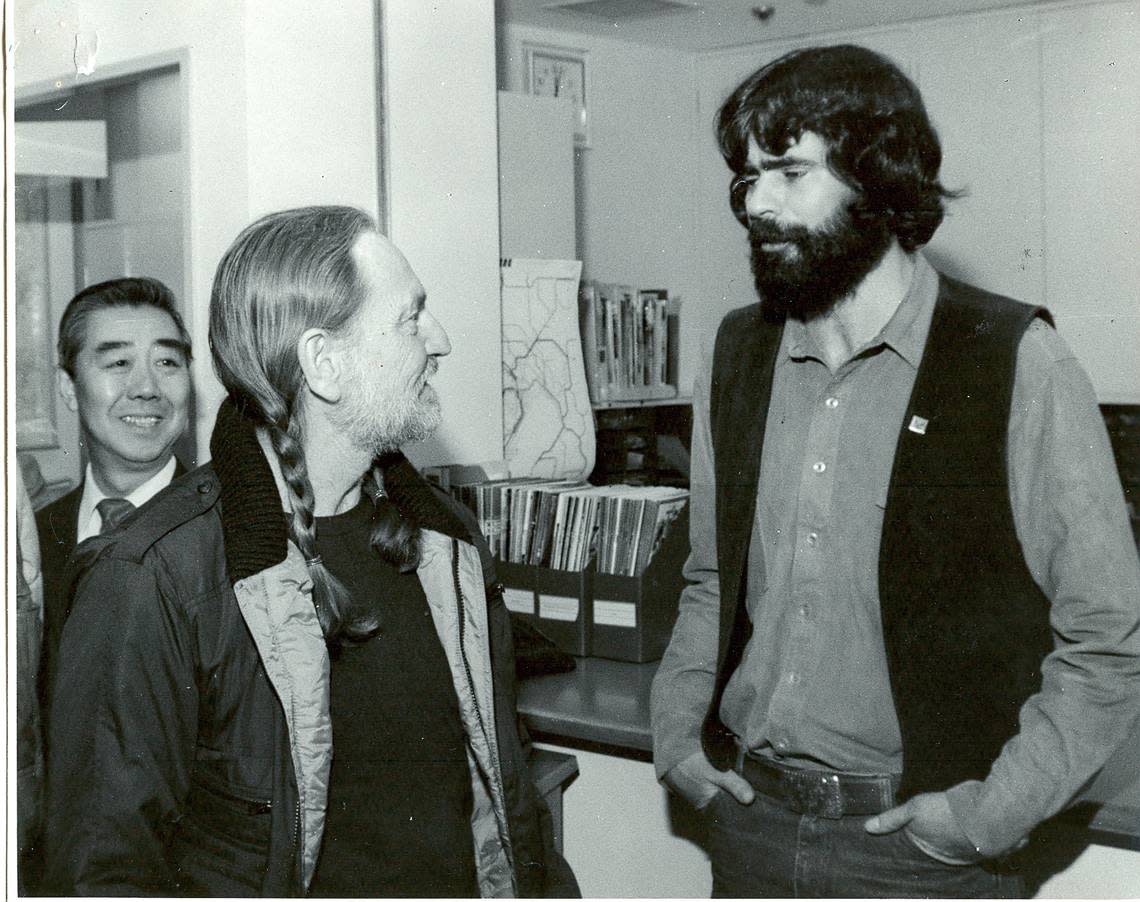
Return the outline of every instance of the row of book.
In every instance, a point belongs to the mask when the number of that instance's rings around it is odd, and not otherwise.
[[[690,492],[676,487],[619,485],[593,486],[578,481],[520,478],[451,485],[450,492],[474,513],[495,557],[503,561],[578,572],[593,564],[598,572],[632,576],[641,576],[680,510],[686,505]]]
[[[591,398],[595,402],[635,400],[676,397],[677,392],[677,359],[679,346],[680,301],[670,297],[666,289],[638,289],[630,286],[582,280],[579,295],[580,326],[583,342],[583,354]]]

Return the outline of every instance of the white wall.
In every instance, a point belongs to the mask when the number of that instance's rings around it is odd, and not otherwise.
[[[584,265],[583,278],[635,284],[648,288],[666,288],[683,299],[681,384],[684,391],[692,380],[691,361],[695,359],[696,327],[705,315],[709,285],[693,269],[697,185],[693,177],[696,133],[708,126],[696,116],[694,56],[590,36],[519,26],[499,28],[499,86],[506,91],[523,91],[525,82],[523,42],[586,50],[588,56],[587,97],[590,146],[576,150],[578,187],[579,251]]]
[[[573,106],[564,100],[531,96],[515,92],[498,92],[499,229],[501,258],[577,259],[576,218],[576,198],[574,168]]]
[[[376,216],[379,207],[374,6],[371,0],[349,0],[336,3],[335,15],[327,6],[297,0],[246,0],[243,20],[246,50],[244,119],[247,136],[246,174],[250,219],[281,208],[313,204],[345,204],[357,206]]]
[[[410,454],[418,464],[495,461],[503,458],[502,424],[494,10],[492,0],[429,4],[411,0],[393,0],[384,4],[384,97],[388,127],[388,181],[392,239],[403,251],[428,291],[428,303],[449,333],[454,351],[442,361],[436,381],[444,407],[444,423],[438,434]]]
[[[1045,300],[1057,316],[1059,328],[1089,370],[1102,401],[1140,402],[1140,268],[1136,265],[1140,227],[1140,195],[1136,178],[1140,161],[1140,2],[1124,2],[1065,8],[1040,15],[1037,26],[1041,50],[1042,128],[1045,180],[1044,192],[1046,245]]]
[[[698,844],[672,831],[666,793],[656,780],[652,763],[540,743],[541,747],[576,756],[580,774],[567,788],[563,797],[563,852],[578,881],[584,898],[707,898],[711,890],[711,876],[707,856]]]
[[[64,87],[89,77],[77,75],[73,64],[76,37],[99,37],[94,77],[181,60],[187,158],[188,219],[187,324],[198,352],[194,375],[198,396],[197,436],[204,457],[220,391],[206,355],[208,298],[215,265],[236,234],[257,215],[272,209],[316,202],[346,202],[377,213],[376,99],[371,0],[342,0],[334,17],[318,4],[246,0],[217,3],[201,0],[115,0],[49,0],[16,8],[15,88],[17,96],[53,86]]]
[[[1070,866],[1045,882],[1038,891],[1035,898],[1050,899],[1121,899],[1136,898],[1140,888],[1140,853],[1123,849],[1093,845],[1086,848]]]

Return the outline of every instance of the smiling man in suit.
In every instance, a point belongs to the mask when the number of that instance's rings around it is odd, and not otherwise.
[[[83,480],[76,489],[39,511],[36,516],[44,582],[44,653],[41,694],[50,686],[54,652],[67,611],[66,564],[77,543],[111,529],[170,483],[184,469],[174,455],[174,445],[186,430],[191,396],[190,373],[191,343],[168,286],[151,278],[119,278],[87,287],[72,299],[61,318],[58,342],[58,388],[65,405],[80,416],[80,444],[88,457]]]

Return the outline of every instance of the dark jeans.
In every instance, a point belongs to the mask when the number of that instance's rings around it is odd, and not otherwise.
[[[870,835],[862,828],[867,816],[849,816],[833,819],[794,813],[759,792],[751,805],[744,806],[721,790],[705,811],[709,821],[708,848],[712,863],[713,897],[814,897],[1023,898],[1024,892],[1022,877],[995,863],[959,866],[944,865],[923,853],[901,831],[883,836]]]

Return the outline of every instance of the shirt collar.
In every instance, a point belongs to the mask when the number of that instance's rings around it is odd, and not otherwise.
[[[880,333],[868,343],[867,348],[882,344],[889,347],[916,369],[921,359],[938,293],[938,275],[922,253],[916,253],[914,272],[906,294]],[[786,325],[785,349],[788,357],[793,359],[818,358],[818,353],[804,322],[788,318]]]
[[[108,496],[99,487],[94,477],[91,465],[88,462],[85,473],[84,486],[77,518],[77,543],[100,533],[102,522],[96,506]],[[124,498],[137,508],[142,506],[172,481],[177,464],[176,458],[172,455],[165,465],[156,473]]]
[[[873,340],[872,344],[883,343],[890,347],[914,368],[918,368],[925,346],[938,293],[938,274],[921,253],[916,253],[915,257],[916,265],[907,294],[878,336]]]

